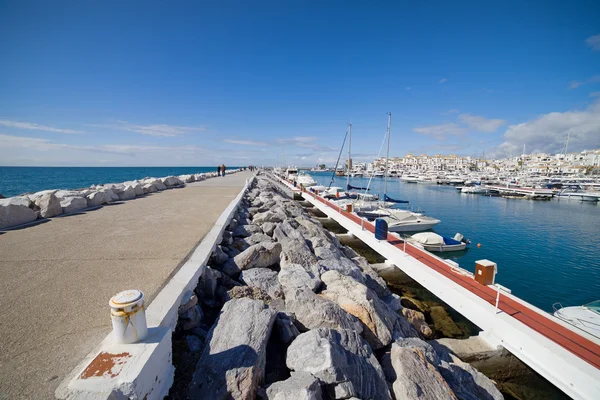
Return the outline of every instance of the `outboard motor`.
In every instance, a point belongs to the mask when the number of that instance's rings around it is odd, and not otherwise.
[[[470,243],[470,240],[465,238],[464,237],[461,233],[456,233],[453,239],[460,242],[468,244]]]

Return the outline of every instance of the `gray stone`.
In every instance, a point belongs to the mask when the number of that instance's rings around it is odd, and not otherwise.
[[[287,344],[292,342],[300,333],[294,323],[295,321],[295,317],[293,314],[285,312],[279,312],[276,319],[275,323],[275,327],[280,341]]]
[[[240,273],[241,271],[253,268],[265,268],[275,265],[279,262],[279,258],[282,246],[278,243],[271,242],[267,243],[261,243],[251,246],[247,249],[232,259],[230,259],[223,265],[223,272],[233,277]]]
[[[180,325],[184,331],[188,331],[197,327],[201,325],[202,320],[204,316],[202,309],[199,305],[195,305],[179,314],[179,321]]]
[[[291,370],[309,372],[328,385],[329,395],[338,398],[346,398],[354,396],[363,399],[391,399],[382,369],[367,342],[356,332],[349,330],[315,329],[298,336],[287,350],[286,364]]]
[[[336,271],[343,275],[352,277],[356,281],[362,284],[366,283],[365,277],[361,269],[354,263],[350,260],[346,258],[342,257],[343,258],[330,258],[322,259],[318,261],[320,273],[321,275],[328,271]]]
[[[188,335],[184,338],[186,338],[186,342],[190,351],[196,353],[201,351],[203,346],[203,342],[201,339],[194,335]]]
[[[61,204],[59,199],[55,196],[54,191],[50,192],[47,192],[35,198],[34,203],[37,209],[39,209],[40,216],[44,218],[50,218],[62,214],[62,209]]]
[[[321,400],[322,398],[321,381],[308,372],[300,371],[298,372],[292,372],[291,377],[284,381],[276,382],[269,386],[266,392],[266,396],[268,400]]]
[[[277,224],[269,222],[267,222],[261,225],[263,231],[266,235],[271,236],[273,235],[273,232],[277,226]]]
[[[452,354],[448,354],[450,361],[441,360],[438,370],[444,378],[456,396],[461,400],[502,400],[503,396],[491,380],[467,363],[462,362],[459,358]]]
[[[156,180],[153,184],[153,185],[156,189],[156,190],[160,191],[168,189],[167,188],[167,187],[162,181],[158,180]]]
[[[169,176],[167,177],[162,179],[163,184],[168,187],[179,186],[184,184],[178,177],[174,176]]]
[[[256,233],[258,234],[253,234],[253,235],[244,239],[245,241],[248,245],[252,245],[257,244],[263,242],[272,242],[272,238],[267,235],[263,233]]]
[[[409,321],[420,334],[424,339],[432,339],[434,335],[433,331],[426,322],[424,314],[418,311],[406,308],[403,308],[401,312],[404,317]]]
[[[417,332],[411,325],[392,310],[371,290],[364,285],[347,276],[342,275],[336,271],[328,271],[321,275],[321,279],[327,286],[327,290],[321,292],[322,296],[336,303],[343,309],[360,320],[365,325],[364,337],[375,350],[389,345],[395,337],[418,336]]]
[[[385,280],[375,271],[364,257],[359,256],[351,259],[361,270],[365,279],[365,285],[375,292],[380,298],[382,298],[393,295],[387,287]]]
[[[262,301],[244,299],[232,299],[224,305],[219,318],[213,327],[207,339],[207,343],[198,363],[190,387],[189,394],[192,399],[250,399],[255,397],[256,390],[264,379],[265,369],[267,344],[276,315],[275,311],[266,306]]]
[[[337,304],[328,300],[321,296],[314,293],[308,288],[284,288],[285,304],[286,311],[292,312],[295,316],[299,326],[302,330],[306,330],[320,328],[335,328],[355,330],[359,333],[363,332],[363,327],[360,321],[344,310]]]
[[[267,211],[266,212],[262,212],[254,215],[252,220],[254,224],[258,224],[261,225],[265,223],[278,223],[283,222],[286,218],[286,213]]]
[[[29,208],[30,200],[20,197],[11,197],[13,198],[0,199],[0,229],[19,225],[31,222],[36,220],[37,216],[36,212]]]
[[[216,245],[215,249],[211,255],[211,264],[216,264],[220,265],[226,262],[229,258],[229,256],[223,251],[221,245]]]
[[[102,191],[91,192],[88,196],[86,196],[89,208],[90,207],[92,207],[99,206],[108,202],[109,201],[107,193]]]
[[[318,275],[309,270],[306,269],[299,264],[295,264],[287,262],[285,257],[281,260],[280,265],[281,269],[278,275],[278,279],[281,286],[287,289],[292,289],[307,288],[315,293],[318,290],[322,283]]]
[[[68,214],[76,212],[86,208],[87,206],[87,200],[83,197],[64,197],[60,203],[63,213],[64,214]]]
[[[126,186],[123,190],[118,193],[118,198],[123,201],[126,200],[130,200],[135,198],[136,194],[135,190],[133,186]]]
[[[401,347],[394,343],[391,348],[391,352],[382,358],[383,369],[386,375],[386,379],[391,383],[395,399],[401,399],[414,400],[419,399],[454,400],[456,399],[452,390],[438,371],[427,359],[424,354],[415,348]]]
[[[258,233],[262,233],[262,232],[261,228],[257,225],[250,224],[248,225],[241,225],[239,226],[233,231],[232,236],[235,237],[248,237],[254,234]]]
[[[240,281],[249,286],[257,287],[263,290],[273,298],[283,298],[283,290],[278,280],[278,273],[267,268],[254,268],[240,272]]]
[[[144,194],[153,193],[157,191],[158,190],[154,184],[144,184],[143,186],[143,190]]]

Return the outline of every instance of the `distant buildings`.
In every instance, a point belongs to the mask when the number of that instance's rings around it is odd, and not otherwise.
[[[494,160],[470,157],[463,157],[452,154],[448,155],[418,155],[408,154],[402,158],[396,157],[389,159],[388,168],[398,171],[419,173],[428,172],[438,172],[467,174],[473,172],[496,174],[500,173],[509,174],[524,173],[530,175],[587,174],[594,172],[600,173],[600,149],[590,151],[583,151],[578,153],[558,154],[552,154],[539,153]],[[362,167],[368,170],[382,170],[385,165],[386,157],[381,157]]]

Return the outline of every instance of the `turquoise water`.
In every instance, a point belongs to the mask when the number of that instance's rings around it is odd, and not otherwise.
[[[178,175],[207,172],[216,172],[216,166],[212,167],[0,167],[0,194],[8,197],[30,192],[35,192],[50,189],[74,189],[88,187],[93,184],[116,183],[148,177],[163,177],[171,175]],[[226,167],[234,169],[239,167]]]
[[[474,272],[475,260],[488,259],[498,263],[497,282],[511,289],[513,294],[546,311],[551,311],[553,302],[560,302],[564,305],[579,305],[600,299],[600,205],[572,200],[533,201],[461,194],[453,186],[424,184],[405,184],[397,178],[389,178],[388,183],[388,196],[409,201],[411,205],[420,207],[428,215],[442,220],[433,230],[445,236],[453,236],[458,231],[473,242],[465,253],[442,253],[443,258],[451,258],[464,268]],[[332,173],[313,173],[314,177],[319,183],[328,186]],[[372,178],[372,193],[379,193],[383,188],[383,178]],[[351,185],[367,186],[368,178],[351,178]],[[338,178],[333,186],[345,187],[346,178]]]

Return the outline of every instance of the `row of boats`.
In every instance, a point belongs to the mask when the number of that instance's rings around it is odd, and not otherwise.
[[[411,232],[421,232],[405,238],[429,251],[442,252],[464,250],[469,242],[459,233],[452,238],[442,236],[432,232],[426,232],[441,222],[439,219],[425,215],[421,212],[400,208],[410,202],[391,198],[386,193],[388,171],[387,166],[383,173],[384,181],[383,199],[373,194],[368,193],[369,188],[351,186],[349,179],[354,172],[348,168],[345,175],[347,178],[346,187],[318,185],[311,175],[304,173],[300,173],[298,169],[293,166],[284,171],[280,168],[275,168],[274,173],[299,186],[318,194],[344,209],[368,221],[380,219],[385,221],[390,232],[402,233]],[[344,144],[348,141],[348,160],[351,160],[350,153],[351,125],[349,125]],[[386,134],[388,142],[388,153],[390,132],[391,114],[388,114],[388,128]]]
[[[509,184],[505,185],[481,184],[480,185],[462,186],[458,186],[455,188],[464,194],[476,194],[493,196],[514,197],[520,197],[532,199],[538,199],[549,200],[554,197],[561,199],[561,198],[570,200],[572,199],[587,202],[598,202],[600,199],[600,191],[586,190],[579,185],[572,185],[558,189],[512,185]]]

